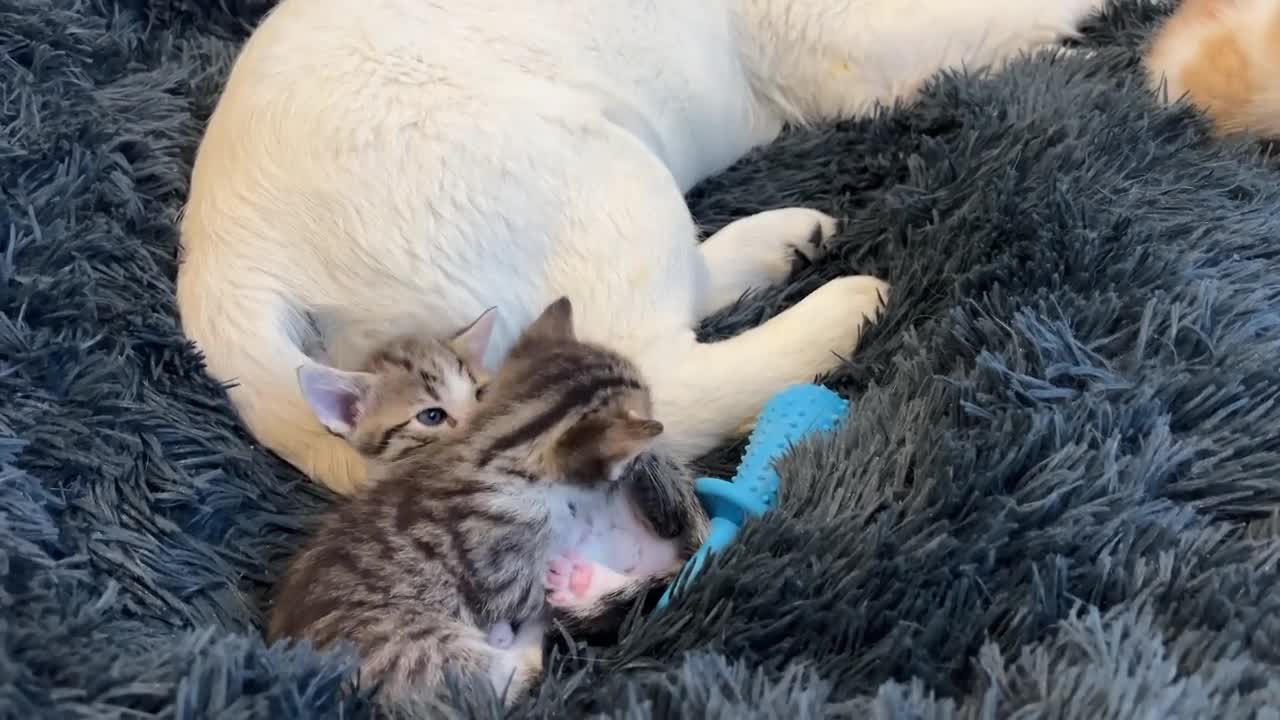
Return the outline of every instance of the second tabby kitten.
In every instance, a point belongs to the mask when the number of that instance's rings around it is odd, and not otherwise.
[[[647,456],[636,462],[663,429],[652,417],[648,388],[631,363],[613,352],[575,340],[570,303],[564,298],[548,308],[525,332],[459,432],[442,434],[430,448],[406,452],[384,464],[365,491],[340,504],[291,565],[273,603],[268,637],[308,639],[321,648],[348,641],[360,653],[363,678],[378,684],[382,698],[393,701],[430,695],[451,667],[486,678],[508,703],[540,674],[548,603],[567,621],[585,626],[611,621],[612,607],[677,571],[706,529],[681,466]]]
[[[404,458],[418,450],[425,450],[443,435],[457,432],[472,416],[488,376],[481,364],[497,314],[492,307],[448,341],[406,334],[380,347],[362,362],[358,371],[346,371],[313,362],[298,369],[300,392],[317,419],[328,431],[345,439],[360,455],[374,473],[378,466]]]

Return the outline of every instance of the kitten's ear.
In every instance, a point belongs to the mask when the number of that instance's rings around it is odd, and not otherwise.
[[[525,337],[537,337],[554,340],[575,340],[573,325],[573,311],[571,302],[567,296],[563,296],[548,306],[541,314],[524,332]]]
[[[607,468],[606,476],[609,481],[618,481],[626,465],[638,455],[651,447],[654,441],[664,430],[662,423],[654,419],[640,416],[632,412],[628,412],[610,423],[600,439],[599,452]]]
[[[664,427],[662,423],[655,419],[641,416],[633,411],[627,411],[619,420],[612,424],[604,439],[604,447],[610,450],[613,455],[629,460],[650,447],[655,439],[663,433]]]
[[[308,364],[300,367],[297,372],[301,393],[318,421],[332,432],[344,437],[352,430],[359,418],[365,400],[372,385],[372,378],[368,373],[347,372],[319,364]]]
[[[489,307],[478,318],[452,338],[451,343],[455,349],[468,364],[481,369],[484,365],[484,358],[497,317],[496,307]]]
[[[566,475],[578,482],[617,481],[627,463],[651,446],[653,442],[663,431],[663,423],[628,412],[611,418],[586,417],[565,433],[559,444],[560,460]]]

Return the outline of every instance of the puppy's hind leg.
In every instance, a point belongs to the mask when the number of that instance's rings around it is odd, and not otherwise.
[[[766,211],[733,221],[701,243],[700,250],[710,275],[710,289],[700,300],[696,316],[701,319],[734,302],[749,290],[762,288],[785,280],[789,274],[796,254],[813,261],[825,254],[838,227],[837,221],[824,213],[806,208],[793,207]]]
[[[744,60],[759,98],[789,122],[856,117],[877,105],[910,98],[927,79],[942,69],[999,67],[1024,52],[1047,46],[1078,33],[1081,22],[1102,8],[1103,0],[810,0],[731,0]]]

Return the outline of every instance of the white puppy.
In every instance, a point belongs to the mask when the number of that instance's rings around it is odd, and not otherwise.
[[[794,250],[816,257],[834,230],[832,218],[811,209],[781,209],[738,220],[701,244],[682,193],[779,133],[783,125],[848,117],[909,94],[941,67],[991,65],[1070,34],[1098,0],[364,0],[284,0],[259,27],[238,58],[198,153],[182,229],[183,261],[177,281],[183,329],[204,352],[211,375],[235,384],[230,396],[255,437],[310,476],[340,493],[358,488],[366,474],[354,452],[315,421],[295,379],[316,326],[323,327],[329,362],[342,367],[385,335],[410,328],[441,336],[457,331],[492,305],[500,310],[487,359],[497,362],[524,325],[561,294],[573,299],[579,336],[609,345],[635,359],[651,383],[669,447],[685,458],[704,453],[748,425],[772,393],[832,369],[878,312],[889,288],[874,277],[840,277],[755,329],[721,342],[699,343],[693,329],[699,320],[747,291],[785,278]]]

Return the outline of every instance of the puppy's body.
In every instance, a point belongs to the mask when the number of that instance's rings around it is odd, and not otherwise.
[[[178,297],[184,331],[201,347],[213,376],[236,383],[230,396],[255,436],[310,476],[340,492],[353,491],[366,477],[359,457],[312,419],[293,379],[312,327],[322,328],[330,361],[343,369],[391,334],[409,331],[440,337],[494,304],[504,309],[486,360],[503,358],[521,328],[556,296],[574,298],[580,335],[633,357],[652,383],[665,449],[683,458],[701,455],[748,425],[772,393],[835,368],[879,310],[889,287],[871,277],[832,280],[774,319],[725,342],[699,343],[693,330],[698,321],[754,288],[785,279],[796,251],[813,258],[825,252],[835,221],[813,209],[781,209],[738,220],[701,244],[682,193],[777,134],[785,123],[846,117],[910,94],[938,68],[996,63],[1069,33],[1101,0],[700,0],[562,0],[369,0],[357,11],[345,0],[284,0],[265,20],[239,56],[198,153],[183,225]]]

